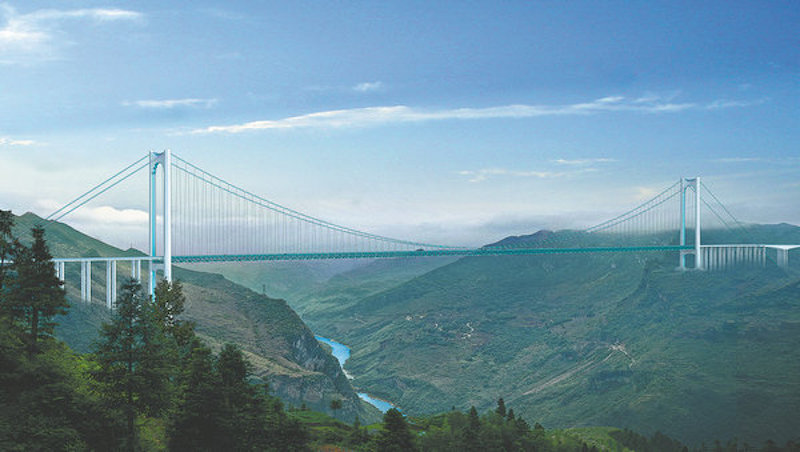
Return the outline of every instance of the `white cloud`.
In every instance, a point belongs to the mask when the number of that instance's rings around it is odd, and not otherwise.
[[[478,170],[468,170],[460,171],[459,174],[470,177],[469,182],[475,183],[482,182],[494,176],[524,177],[528,178],[549,179],[575,175],[583,173],[598,171],[593,168],[584,168],[579,170],[569,171],[526,171],[512,170],[501,168],[487,168]]]
[[[0,137],[0,146],[32,146],[38,144],[33,140],[22,140],[14,139],[7,137]]]
[[[781,165],[785,166],[788,165],[794,165],[800,163],[800,157],[767,158],[765,157],[727,157],[725,158],[720,158],[712,160],[712,161],[720,163],[728,163],[732,164],[741,163],[752,163],[759,162],[768,164]]]
[[[29,21],[58,20],[72,18],[87,18],[99,21],[129,20],[142,18],[142,14],[134,11],[118,9],[108,9],[97,8],[93,9],[61,10],[41,10],[25,15],[18,16]]]
[[[659,100],[645,101],[641,98],[630,101],[620,96],[611,96],[584,103],[557,105],[532,105],[520,104],[479,108],[463,108],[431,110],[400,105],[394,106],[381,106],[325,111],[273,120],[263,120],[231,125],[216,125],[192,131],[192,133],[238,133],[259,130],[310,128],[332,128],[373,126],[392,123],[418,122],[440,120],[499,119],[508,118],[527,118],[547,116],[590,115],[607,112],[660,113],[672,113],[687,110],[711,110],[723,108],[743,107],[750,104],[743,102],[714,102],[707,104],[666,102]]]
[[[384,86],[382,82],[378,81],[373,82],[366,82],[360,83],[352,87],[353,91],[362,92],[369,92],[381,90]]]
[[[763,160],[762,158],[752,157],[732,157],[728,158],[720,158],[715,160],[716,162],[725,163],[745,163],[761,161]]]
[[[766,103],[768,99],[760,99],[752,101],[744,101],[722,100],[716,100],[705,106],[705,109],[710,110],[729,109],[727,108],[747,107],[751,106],[760,105]]]
[[[200,108],[211,108],[219,101],[215,99],[188,98],[182,99],[145,100],[141,100],[130,102],[124,102],[123,105],[128,106],[135,106],[140,108],[153,109],[170,109],[183,107]]]
[[[119,9],[105,9],[101,8],[65,10],[44,9],[25,14],[18,14],[15,9],[4,3],[0,7],[0,26],[0,64],[19,64],[50,60],[57,58],[57,43],[69,41],[64,39],[56,39],[61,23],[67,20],[92,20],[99,23],[124,20],[136,20],[142,18],[142,14],[134,11]]]
[[[551,160],[551,162],[561,165],[573,165],[577,166],[598,163],[606,163],[615,162],[617,159],[605,158],[590,158],[586,159],[559,159]]]
[[[147,211],[132,209],[120,209],[110,206],[106,206],[90,207],[86,206],[77,210],[70,216],[72,220],[77,222],[96,223],[120,225],[146,225],[149,220],[149,215]]]

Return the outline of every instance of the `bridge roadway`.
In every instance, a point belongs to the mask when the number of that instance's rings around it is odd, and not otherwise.
[[[536,255],[625,252],[685,251],[694,249],[694,245],[662,245],[655,246],[599,247],[573,248],[512,248],[494,247],[451,249],[420,249],[412,251],[377,251],[355,252],[303,253],[176,256],[171,257],[174,263],[255,262],[299,260],[364,259],[451,256],[457,257],[480,256]],[[92,299],[92,263],[106,263],[106,306],[113,310],[116,299],[117,289],[117,264],[123,262],[130,264],[131,277],[142,280],[142,263],[148,264],[147,275],[154,275],[156,270],[163,270],[163,256],[130,256],[126,257],[95,257],[53,258],[59,280],[65,281],[65,264],[81,264],[81,300],[88,302]],[[771,249],[776,251],[776,265],[781,268],[788,268],[789,251],[800,247],[800,245],[735,244],[731,245],[701,245],[705,265],[703,269],[712,271],[726,269],[736,265],[746,264],[761,266],[766,265],[766,250]],[[147,281],[151,295],[154,287],[154,281]]]
[[[633,246],[631,247],[607,247],[573,248],[498,248],[489,247],[472,249],[422,249],[411,251],[385,251],[310,253],[288,253],[266,254],[179,256],[172,256],[173,263],[245,262],[296,260],[314,260],[349,259],[431,257],[442,256],[454,256],[458,257],[479,256],[558,254],[609,252],[676,251],[693,249],[693,246]]]

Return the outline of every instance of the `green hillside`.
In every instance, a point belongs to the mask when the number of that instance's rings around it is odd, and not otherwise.
[[[269,262],[226,264],[196,264],[188,266],[188,268],[222,274],[228,279],[258,292],[262,292],[292,301],[292,307],[302,316],[306,310],[342,309],[352,302],[373,294],[389,289],[432,270],[455,261],[454,257],[399,258],[395,259],[311,261]]]
[[[350,421],[356,415],[371,421],[379,419],[380,413],[357,397],[335,359],[315,340],[312,332],[283,300],[271,298],[238,285],[217,274],[206,273],[174,267],[174,278],[182,282],[187,300],[185,318],[196,322],[198,335],[214,348],[219,348],[226,343],[235,343],[242,349],[253,364],[256,375],[270,381],[273,391],[289,405],[305,405],[316,410],[330,412],[329,404],[332,399],[343,400],[343,408],[335,412],[338,417]],[[66,286],[71,308],[67,315],[58,319],[57,335],[76,350],[86,352],[90,350],[101,324],[109,319],[109,312],[105,307],[105,266],[94,263],[92,273],[93,303],[80,302],[79,265],[67,265]],[[88,236],[62,223],[47,223],[46,235],[52,254],[60,257],[142,255],[138,250],[123,251]],[[29,229],[36,224],[44,224],[43,219],[28,213],[15,218],[15,232],[24,241],[29,240]],[[118,270],[119,285],[130,271],[128,264],[120,263]]]
[[[412,415],[474,406],[487,410],[500,395],[523,415],[552,429],[607,424],[649,433],[659,430],[690,444],[735,437],[752,444],[796,438],[799,432],[800,376],[800,257],[792,253],[793,268],[787,272],[773,267],[714,273],[675,270],[677,256],[672,253],[608,254],[464,258],[399,285],[355,300],[344,286],[327,295],[343,300],[339,305],[320,303],[312,307],[299,300],[305,321],[320,334],[342,341],[354,348],[348,367],[356,386],[395,403]],[[800,227],[780,225],[751,228],[759,241],[800,243]]]

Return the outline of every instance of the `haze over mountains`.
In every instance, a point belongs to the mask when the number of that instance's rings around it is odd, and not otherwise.
[[[316,333],[347,343],[354,350],[347,366],[356,386],[394,402],[409,413],[429,413],[473,405],[488,410],[500,395],[519,409],[521,415],[550,427],[613,425],[650,433],[659,430],[693,445],[733,436],[756,445],[771,437],[778,441],[796,437],[800,419],[795,408],[800,405],[800,283],[797,254],[792,254],[790,270],[780,270],[771,261],[766,268],[744,268],[726,272],[679,272],[675,253],[607,253],[601,254],[464,258],[429,270],[417,261],[379,261],[338,274],[314,289],[282,294]],[[785,224],[748,227],[751,239],[767,243],[800,243],[800,228]],[[262,280],[269,288],[271,267],[253,265],[248,269],[219,269],[235,280]],[[300,275],[307,266],[283,264],[280,271]],[[507,242],[553,238],[551,234],[506,239]]]
[[[187,317],[198,323],[198,332],[209,344],[238,343],[255,365],[257,375],[270,381],[277,395],[296,406],[302,403],[322,411],[334,397],[346,401],[338,416],[349,421],[357,414],[369,422],[378,414],[358,401],[352,386],[390,401],[412,415],[475,407],[482,411],[491,408],[501,396],[521,415],[548,428],[599,425],[625,426],[648,434],[660,430],[691,445],[732,437],[757,445],[770,438],[781,443],[798,435],[800,386],[800,257],[792,253],[792,268],[747,268],[726,272],[677,272],[675,254],[653,252],[391,260],[358,262],[209,265],[175,270],[188,298]],[[56,331],[76,349],[87,350],[107,312],[100,304],[87,305],[77,301],[72,284],[73,308]],[[56,255],[86,256],[121,252],[62,224],[50,224],[47,236]],[[355,378],[351,385],[334,360],[313,338],[314,333],[346,343],[353,350],[347,369]],[[800,243],[800,228],[789,225],[751,226],[751,235],[765,242]],[[21,234],[40,219],[28,213],[16,219]],[[100,297],[103,274],[97,271],[95,295]],[[198,269],[222,272],[228,279]]]

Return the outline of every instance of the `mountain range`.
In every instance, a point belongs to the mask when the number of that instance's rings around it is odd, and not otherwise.
[[[399,259],[369,263],[337,274],[321,284],[284,296],[316,333],[348,344],[353,349],[347,368],[356,387],[397,404],[405,413],[418,414],[475,407],[486,411],[502,396],[521,416],[551,428],[611,425],[651,433],[658,430],[692,445],[733,437],[751,444],[796,439],[800,431],[800,289],[800,257],[793,251],[790,269],[780,269],[770,260],[765,267],[745,267],[717,272],[676,270],[678,260],[676,252],[630,252],[464,258],[427,264]],[[800,227],[785,225],[748,226],[748,237],[762,243],[800,243]],[[529,236],[506,238],[503,245],[558,239],[558,233],[542,232]],[[249,278],[259,280],[256,272],[269,273],[269,265],[252,268]],[[711,231],[706,236],[726,237],[727,233]]]
[[[798,438],[800,422],[800,258],[792,251],[788,270],[771,263],[725,271],[678,271],[675,252],[627,252],[488,257],[394,259],[322,263],[208,264],[174,269],[188,296],[186,317],[197,322],[199,335],[214,346],[234,341],[246,351],[256,370],[287,403],[325,411],[334,397],[346,402],[336,416],[350,421],[356,414],[368,422],[377,419],[378,413],[357,400],[353,387],[394,403],[410,416],[474,407],[481,411],[492,409],[500,396],[524,418],[553,429],[605,425],[628,428],[648,434],[660,431],[691,445],[733,438],[752,444]],[[66,276],[73,307],[57,331],[74,349],[89,350],[98,325],[110,314],[102,305],[77,302],[74,271]],[[70,256],[137,254],[137,250],[118,250],[61,224],[49,224],[47,236],[55,255]],[[748,226],[749,237],[760,243],[800,243],[800,228],[784,224]],[[331,355],[315,341],[312,332],[347,344],[353,350],[346,368],[354,379],[349,381]],[[505,238],[499,243],[510,246],[542,241],[574,241],[574,233],[541,232],[527,236]],[[18,218],[19,232],[41,220],[29,213]],[[104,272],[95,270],[95,293],[99,300]]]

